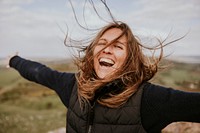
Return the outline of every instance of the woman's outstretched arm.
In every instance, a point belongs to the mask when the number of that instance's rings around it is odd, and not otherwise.
[[[196,92],[197,93],[187,92],[181,91],[163,87],[158,85],[150,84],[144,90],[142,100],[141,110],[142,120],[143,125],[145,129],[150,132],[154,132],[158,131],[162,129],[169,124],[173,122],[181,121],[190,122],[196,122],[200,123],[200,93]]]
[[[71,94],[71,92],[75,79],[74,73],[59,72],[48,67],[40,63],[22,58],[18,56],[15,56],[10,59],[9,66],[15,69],[19,72],[21,76],[30,81],[32,81],[38,83],[56,91],[60,97],[63,103],[67,106],[68,106],[69,98]]]

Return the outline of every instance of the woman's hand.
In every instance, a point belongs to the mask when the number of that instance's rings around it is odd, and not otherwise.
[[[9,63],[11,58],[19,54],[17,53],[19,52],[17,52],[13,54],[8,56],[6,59],[6,68],[10,68],[10,67]]]

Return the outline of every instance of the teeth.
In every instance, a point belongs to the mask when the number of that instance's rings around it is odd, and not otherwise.
[[[106,58],[100,58],[99,62],[105,62],[113,65],[115,62],[113,60]]]
[[[99,61],[100,65],[103,66],[108,67],[112,67],[113,66],[115,62],[112,60],[108,58],[100,58]]]

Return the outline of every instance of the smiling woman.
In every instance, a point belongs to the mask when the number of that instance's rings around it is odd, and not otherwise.
[[[80,70],[80,74],[77,78],[79,85],[79,92],[80,98],[83,102],[90,100],[92,100],[94,96],[96,91],[100,87],[109,82],[118,81],[123,82],[125,89],[120,91],[120,92],[114,96],[104,97],[100,97],[96,100],[103,105],[110,107],[118,107],[126,102],[132,94],[136,91],[138,87],[142,82],[150,79],[154,76],[157,71],[158,66],[157,65],[162,56],[162,52],[159,59],[154,59],[154,62],[149,62],[149,57],[144,56],[142,52],[142,46],[132,33],[132,32],[128,25],[122,22],[115,22],[111,23],[104,27],[97,35],[87,48],[85,53],[85,57],[78,63]],[[161,49],[162,49],[162,45],[159,45]],[[112,92],[107,94],[112,95]]]
[[[103,133],[144,133],[148,132],[153,133],[158,133],[169,124],[176,121],[200,122],[200,93],[192,93],[179,91],[150,83],[150,81],[157,72],[159,68],[159,63],[163,56],[163,50],[164,46],[180,39],[164,44],[165,41],[158,40],[158,45],[153,48],[146,48],[132,32],[131,28],[124,22],[117,21],[113,20],[101,29],[90,43],[83,50],[85,53],[83,57],[78,57],[77,63],[78,73],[60,72],[51,69],[46,66],[36,62],[24,59],[18,56],[13,56],[10,60],[9,65],[17,70],[25,78],[53,89],[58,95],[68,110],[67,115],[67,132],[70,133]],[[152,57],[145,56],[142,49],[145,48],[154,51],[158,49],[161,51],[159,57],[157,58],[152,55]],[[104,0],[100,2],[106,4]]]

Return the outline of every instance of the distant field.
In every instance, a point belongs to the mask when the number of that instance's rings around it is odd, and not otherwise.
[[[17,81],[20,77],[19,74],[15,71],[11,69],[7,70],[9,69],[4,68],[0,68],[0,87],[1,87],[5,86],[10,85],[10,84],[15,82],[16,79]]]
[[[0,67],[0,133],[46,133],[51,130],[54,130],[61,127],[65,127],[66,123],[66,109],[63,105],[60,100],[53,91],[42,86],[28,81],[22,78],[15,70],[11,69],[7,69]],[[152,82],[163,85],[172,87],[176,89],[184,90],[189,91],[196,91],[200,92],[200,64],[192,64],[174,63],[166,69],[161,71],[152,81]],[[65,63],[59,62],[51,62],[46,64],[54,69],[61,71],[77,71],[73,64],[69,62]]]
[[[173,87],[175,89],[177,89],[189,91],[200,91],[200,64],[191,64],[181,63],[171,62],[167,68],[163,70],[160,71],[155,77],[152,81],[156,83],[158,83],[162,85]]]

